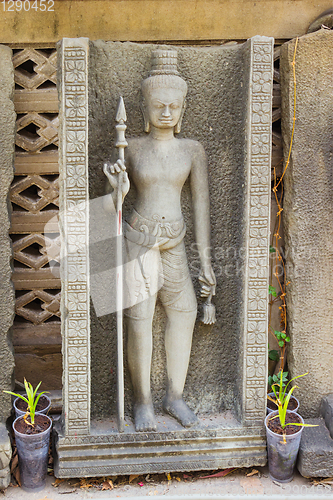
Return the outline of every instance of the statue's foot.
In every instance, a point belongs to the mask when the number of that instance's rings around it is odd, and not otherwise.
[[[194,413],[187,405],[182,398],[175,400],[168,400],[166,397],[163,402],[163,408],[165,412],[169,414],[177,420],[178,420],[181,425],[185,427],[190,427],[198,422],[198,418]]]
[[[139,432],[156,431],[157,425],[152,404],[135,404],[134,407],[135,431]]]

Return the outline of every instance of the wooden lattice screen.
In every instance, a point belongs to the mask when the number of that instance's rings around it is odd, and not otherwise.
[[[15,108],[17,115],[17,124],[15,166],[15,177],[11,188],[12,216],[11,236],[13,243],[14,268],[13,279],[16,296],[16,314],[13,331],[13,343],[15,347],[16,365],[16,378],[22,381],[24,376],[35,383],[42,379],[49,389],[61,388],[61,343],[59,310],[60,294],[59,263],[59,230],[57,221],[59,189],[58,182],[58,100],[56,84],[56,49],[39,49],[28,48],[14,51],[13,60],[15,71]],[[47,235],[44,228],[48,222]]]
[[[16,367],[16,378],[22,382],[24,376],[35,384],[41,380],[48,389],[61,389],[61,340],[60,329],[59,228],[55,218],[58,213],[58,115],[58,100],[56,84],[56,49],[42,49],[28,48],[14,51],[13,61],[15,69],[15,105],[17,117],[15,176],[11,192],[11,201],[13,206],[11,235],[13,243],[14,263],[13,279],[16,293],[16,312],[13,341],[15,347]],[[272,166],[277,167],[277,174],[281,173],[282,159],[282,146],[280,120],[279,47],[276,47],[274,55],[275,62],[273,100],[273,133]],[[44,234],[47,222],[47,234]]]
[[[273,86],[273,95],[272,126],[272,171],[275,166],[276,170],[276,175],[280,176],[282,172],[283,156],[282,144],[281,123],[281,102],[280,79],[279,63],[280,61],[280,47],[276,45],[274,52],[274,63]]]

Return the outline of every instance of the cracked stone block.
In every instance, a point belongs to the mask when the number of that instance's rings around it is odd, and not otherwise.
[[[321,414],[325,421],[326,426],[328,429],[332,438],[333,438],[333,394],[329,394],[322,399],[321,408]]]
[[[321,418],[306,419],[305,424],[314,424],[319,426],[317,427],[306,427],[303,429],[299,452],[297,466],[301,475],[305,477],[331,477],[333,474],[333,440],[330,435],[329,431],[325,424],[325,421]]]

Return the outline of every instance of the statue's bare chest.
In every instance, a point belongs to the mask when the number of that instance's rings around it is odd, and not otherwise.
[[[179,147],[168,147],[164,145],[160,147],[142,148],[131,155],[131,177],[137,187],[138,188],[155,184],[164,185],[169,187],[173,186],[181,189],[186,180],[189,175],[191,168],[191,155],[186,151]]]

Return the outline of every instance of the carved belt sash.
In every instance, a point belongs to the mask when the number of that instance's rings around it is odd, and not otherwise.
[[[125,238],[135,244],[149,248],[158,247],[160,251],[171,249],[178,245],[184,238],[186,231],[186,226],[183,218],[174,222],[167,222],[158,215],[153,216],[152,220],[146,219],[134,210],[130,219],[130,223],[124,222],[124,229]]]

